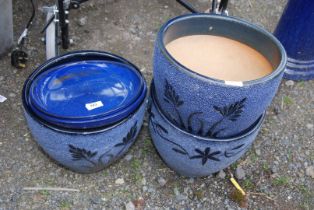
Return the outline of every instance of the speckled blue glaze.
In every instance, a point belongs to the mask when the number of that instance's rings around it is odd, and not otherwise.
[[[314,0],[289,0],[281,18],[274,33],[277,38],[281,41],[287,52],[288,58],[287,67],[285,71],[284,77],[287,79],[298,80],[307,80],[314,79],[314,27]]]
[[[263,121],[264,116],[260,117],[258,121],[249,129],[243,134],[237,137],[228,139],[221,140],[206,138],[190,134],[180,129],[174,125],[163,115],[153,99],[150,102],[151,107],[149,109],[150,114],[149,119],[149,126],[150,132],[154,145],[161,157],[169,167],[181,175],[189,177],[199,177],[206,176],[224,169],[237,160],[248,150],[255,139],[259,131]]]
[[[200,135],[204,137],[231,137],[250,127],[262,114],[270,104],[277,91],[282,78],[286,61],[286,54],[280,42],[270,33],[250,23],[236,18],[223,16],[202,14],[194,14],[177,17],[167,22],[159,31],[156,43],[153,62],[154,80],[156,91],[157,99],[163,112],[172,123],[184,130],[190,133]],[[254,48],[260,52],[268,59],[275,69],[271,74],[259,79],[250,81],[243,82],[242,86],[226,84],[225,81],[215,79],[200,75],[188,69],[180,64],[169,54],[165,48],[165,44],[179,37],[194,34],[206,34],[219,35],[234,39],[246,44]]]
[[[100,171],[124,155],[132,144],[134,143],[142,125],[147,103],[145,100],[136,112],[126,119],[110,127],[100,128],[93,130],[71,130],[58,127],[48,124],[35,116],[27,107],[24,107],[24,111],[28,126],[34,138],[40,147],[54,160],[65,167],[79,173],[90,173]]]

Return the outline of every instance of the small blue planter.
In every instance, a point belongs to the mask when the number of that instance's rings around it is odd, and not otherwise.
[[[171,20],[164,24],[160,30],[156,41],[153,64],[154,78],[154,82],[156,89],[156,99],[160,105],[160,109],[164,112],[166,117],[175,125],[181,129],[193,134],[211,138],[231,137],[240,133],[249,127],[262,115],[269,105],[276,93],[282,78],[286,62],[286,54],[280,42],[271,34],[263,29],[245,21],[236,18],[216,15],[200,14],[192,14],[178,17]],[[208,34],[222,36],[236,40],[246,44],[252,47],[264,55],[270,62],[275,69],[272,73],[262,78],[255,80],[243,82],[234,82],[219,80],[200,75],[183,66],[174,59],[166,50],[165,45],[175,39],[184,36],[196,34]]]
[[[285,71],[284,77],[287,79],[298,80],[307,80],[314,79],[314,11],[314,0],[289,0],[281,18],[274,33],[277,38],[281,41],[287,52],[288,58],[287,67]]]
[[[63,55],[49,60],[35,70],[25,82],[22,94],[23,107],[28,126],[34,138],[40,147],[54,160],[67,168],[80,173],[92,173],[103,169],[124,155],[134,142],[142,126],[147,104],[147,85],[139,70],[135,66],[124,59],[106,52],[90,51],[80,51]],[[100,106],[98,110],[91,109],[85,110],[79,107],[85,108],[86,98],[91,101],[101,100],[105,107]],[[44,111],[35,108],[32,104],[37,96],[43,97],[39,101]],[[39,93],[30,98],[31,87]],[[125,76],[127,70],[132,75],[135,70],[134,78]],[[53,72],[61,65],[73,65],[69,67],[61,66],[59,72]],[[137,83],[139,89],[133,94],[127,91],[133,91]],[[116,77],[118,70],[123,78]],[[131,88],[126,91],[126,86],[130,84]],[[121,99],[122,96],[129,96]],[[41,79],[37,83],[37,78]],[[97,60],[97,66],[94,65]]]
[[[149,112],[149,127],[151,136],[154,144],[161,157],[169,167],[181,175],[189,177],[199,177],[206,176],[224,169],[237,160],[248,150],[258,134],[264,118],[264,114],[248,129],[238,136],[233,138],[223,139],[206,138],[191,134],[177,127],[165,117],[158,106],[153,94],[151,92],[151,98]]]

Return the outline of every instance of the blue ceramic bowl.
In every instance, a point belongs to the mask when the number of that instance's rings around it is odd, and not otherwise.
[[[287,67],[285,71],[284,77],[287,79],[298,80],[309,80],[314,79],[314,28],[313,30],[314,22],[314,14],[313,10],[314,6],[314,0],[289,0],[274,33],[275,36],[281,41],[287,52],[288,58]]]
[[[147,92],[135,110],[126,117],[112,125],[104,125],[96,128],[92,127],[83,128],[69,128],[62,125],[55,124],[41,117],[34,112],[29,103],[29,91],[32,80],[30,78],[25,82],[22,94],[22,99],[25,117],[29,128],[34,138],[40,147],[54,160],[65,167],[80,173],[90,173],[100,171],[124,155],[134,142],[142,126],[147,104]],[[75,52],[61,56],[63,60],[58,57],[48,61],[35,71],[38,73],[47,69],[53,68],[62,62],[74,62],[80,60],[92,60],[104,58],[118,59],[116,56],[104,52],[88,51]],[[146,90],[146,84],[144,80],[144,87]]]
[[[147,87],[145,86],[142,91],[140,97],[138,97],[134,103],[122,110],[117,113],[112,113],[108,116],[102,116],[98,118],[86,119],[68,119],[58,118],[42,113],[34,107],[32,107],[32,111],[39,117],[43,118],[44,119],[52,124],[67,128],[81,129],[85,129],[102,127],[114,124],[114,123],[118,122],[126,117],[140,106],[147,94]],[[30,101],[30,105],[32,105]]]
[[[156,149],[166,164],[172,169],[183,176],[192,177],[199,177],[206,176],[224,169],[237,160],[248,150],[258,134],[264,118],[264,114],[248,129],[242,133],[242,134],[232,138],[219,139],[213,138],[206,138],[196,135],[191,134],[181,129],[168,120],[161,111],[153,94],[151,92],[151,96],[149,112],[149,127],[151,136]]]
[[[48,115],[56,118],[69,119],[90,119],[99,118],[103,116],[109,116],[131,106],[135,107],[133,110],[139,105],[134,103],[142,94],[144,87],[144,80],[140,72],[131,66],[122,63],[103,60],[90,60],[64,64],[42,72],[35,77],[31,84],[29,95],[29,99],[38,110],[44,115]],[[85,107],[85,103],[94,101],[96,100],[102,100],[104,106],[89,110]]]
[[[50,60],[36,69],[29,77],[26,82],[24,93],[27,105],[36,115],[44,120],[56,125],[63,127],[77,129],[87,129],[108,126],[118,122],[134,112],[146,97],[147,89],[146,83],[138,68],[121,57],[104,52],[86,51],[73,52]],[[97,107],[90,107],[95,104]]]
[[[156,89],[156,100],[160,103],[160,108],[168,119],[181,130],[204,137],[229,137],[235,135],[248,128],[261,116],[270,104],[276,93],[284,72],[286,61],[286,54],[284,49],[278,40],[271,34],[263,29],[243,20],[231,17],[215,15],[201,14],[192,14],[174,18],[163,25],[159,31],[155,45],[153,64],[154,81]],[[258,51],[268,59],[272,65],[274,69],[272,73],[262,78],[256,80],[241,82],[233,82],[220,80],[207,77],[196,73],[177,62],[166,50],[165,45],[171,41],[181,36],[207,34],[227,37],[241,42],[250,46]]]

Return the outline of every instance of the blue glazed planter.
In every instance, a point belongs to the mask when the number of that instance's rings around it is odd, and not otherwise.
[[[287,79],[298,80],[307,80],[314,79],[314,28],[314,0],[289,0],[281,18],[274,33],[277,38],[281,41],[287,52],[288,58],[287,67],[285,71],[284,77]]]
[[[149,126],[151,137],[156,148],[161,157],[169,167],[181,175],[189,177],[199,177],[206,176],[224,169],[237,160],[248,150],[255,139],[259,131],[265,115],[259,117],[259,119],[247,130],[237,137],[225,139],[220,139],[206,138],[191,134],[184,131],[172,124],[163,114],[156,103],[156,101],[152,93],[151,97],[149,112]]]
[[[24,112],[29,128],[34,138],[40,147],[54,160],[67,168],[80,173],[89,173],[96,172],[103,169],[124,155],[134,142],[142,126],[147,104],[147,86],[145,81],[139,71],[143,83],[143,87],[141,91],[144,96],[139,99],[134,100],[132,104],[137,103],[136,107],[133,107],[124,118],[111,124],[103,123],[103,118],[93,118],[90,120],[95,120],[98,126],[94,128],[95,122],[87,121],[83,128],[74,126],[70,127],[52,121],[47,117],[43,117],[37,113],[31,105],[31,101],[29,95],[34,79],[37,76],[55,67],[63,64],[74,63],[78,61],[101,60],[117,62],[121,62],[126,65],[134,65],[122,58],[105,52],[91,51],[80,51],[63,55],[49,60],[35,70],[26,81],[23,88],[22,97]],[[96,85],[101,86],[104,81]],[[79,122],[84,124],[84,120]],[[138,70],[135,66],[135,70]],[[86,94],[84,91],[82,94]]]
[[[177,17],[164,24],[160,30],[156,42],[153,62],[154,82],[156,89],[156,97],[165,115],[174,125],[187,132],[205,137],[230,137],[236,135],[249,127],[260,117],[270,104],[277,91],[282,78],[286,62],[286,54],[280,42],[270,33],[250,23],[236,18],[223,16],[203,14],[194,14]],[[236,40],[248,45],[255,49],[265,56],[270,62],[275,69],[272,73],[262,78],[256,80],[241,82],[234,82],[219,80],[200,75],[183,66],[179,63],[169,54],[165,48],[166,44],[175,39],[184,36],[198,34],[206,34],[222,36]]]
[[[24,107],[24,111],[28,126],[34,138],[40,147],[54,160],[65,167],[79,173],[90,173],[100,171],[124,155],[135,141],[138,134],[141,128],[146,108],[146,99],[137,111],[126,119],[110,127],[100,128],[93,130],[71,130],[58,127],[48,124],[37,117],[26,107]]]

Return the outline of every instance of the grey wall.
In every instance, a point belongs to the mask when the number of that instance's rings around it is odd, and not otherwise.
[[[12,46],[13,40],[13,29],[12,4],[12,0],[0,0],[0,56],[1,56]]]

